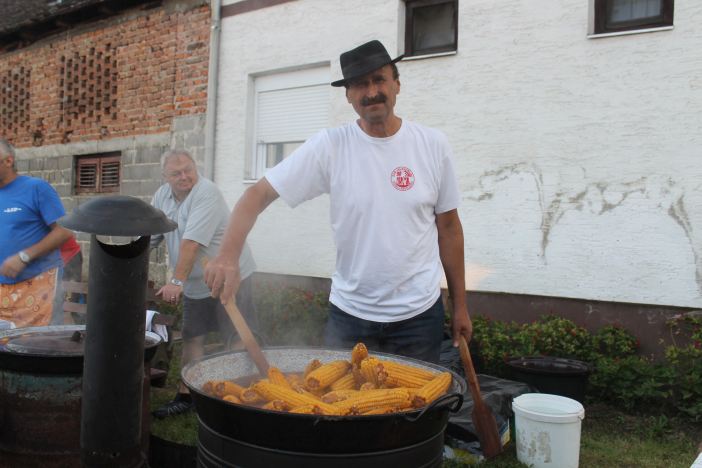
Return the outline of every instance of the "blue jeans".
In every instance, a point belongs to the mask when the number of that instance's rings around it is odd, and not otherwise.
[[[324,341],[326,346],[333,348],[352,348],[357,342],[362,342],[371,350],[406,356],[424,361],[438,363],[443,335],[444,317],[444,307],[440,297],[434,305],[424,312],[412,318],[403,321],[386,323],[364,320],[345,313],[335,305],[330,303],[329,308],[329,317],[325,328]]]

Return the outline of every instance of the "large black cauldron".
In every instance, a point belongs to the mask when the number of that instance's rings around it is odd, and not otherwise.
[[[85,325],[59,325],[53,326],[13,329],[0,332],[0,468],[36,467],[47,468],[70,468],[80,466],[80,433],[85,329]],[[161,339],[158,335],[145,331],[144,363],[151,360]],[[148,411],[149,391],[148,380],[145,375],[143,402],[145,406],[144,410]],[[144,420],[143,430],[148,431],[150,421]]]
[[[449,413],[460,410],[466,388],[465,381],[454,372],[452,385],[447,394],[426,408],[397,414],[340,417],[283,413],[229,403],[203,393],[200,388],[209,380],[237,379],[257,374],[256,368],[245,351],[213,355],[191,363],[184,367],[182,374],[183,381],[192,392],[199,421],[198,464],[203,467],[226,466],[248,467],[269,466],[274,463],[290,466],[385,466],[389,463],[404,466],[440,466],[443,447],[443,436]],[[329,362],[350,357],[350,351],[310,348],[271,348],[263,351],[267,360],[284,372],[300,372],[313,359]],[[451,372],[440,366],[394,355],[372,353],[379,358],[401,362],[437,372]]]

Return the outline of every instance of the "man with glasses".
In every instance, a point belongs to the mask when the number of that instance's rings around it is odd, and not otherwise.
[[[56,295],[59,278],[58,272],[62,262],[58,247],[74,235],[70,231],[58,225],[56,221],[66,213],[57,192],[46,182],[40,179],[17,174],[14,148],[7,140],[0,138],[0,319],[11,322],[18,327],[43,326],[63,323],[62,300]]]
[[[198,174],[196,164],[191,155],[184,150],[171,150],[162,155],[161,164],[166,183],[155,192],[152,205],[165,213],[167,217],[178,224],[177,230],[151,237],[151,247],[155,248],[165,238],[172,277],[169,282],[156,293],[165,301],[176,304],[183,299],[183,321],[182,330],[183,344],[181,366],[203,355],[205,338],[208,332],[218,331],[229,347],[236,332],[219,300],[210,297],[210,290],[204,282],[201,262],[204,257],[213,258],[218,254],[229,216],[230,211],[220,191],[214,183]],[[254,330],[257,323],[251,291],[251,275],[255,269],[255,264],[249,248],[245,246],[238,263],[244,279],[236,296],[236,303]],[[175,399],[155,411],[154,416],[160,418],[189,411],[193,405],[187,388],[181,383]]]

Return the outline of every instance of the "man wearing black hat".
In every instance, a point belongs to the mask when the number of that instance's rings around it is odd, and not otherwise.
[[[234,208],[220,253],[206,268],[205,279],[214,297],[232,297],[240,280],[236,260],[258,215],[279,196],[292,207],[323,193],[329,193],[331,222],[337,251],[336,270],[332,278],[329,319],[325,331],[325,342],[330,347],[349,348],[360,341],[372,349],[438,362],[443,330],[444,310],[440,295],[440,284],[443,266],[452,300],[452,329],[455,347],[460,334],[470,341],[472,327],[465,301],[465,282],[462,227],[457,211],[460,198],[447,139],[441,132],[397,117],[394,108],[400,89],[399,73],[395,64],[402,56],[392,59],[379,41],[371,41],[340,55],[343,78],[330,84],[345,87],[347,99],[359,116],[358,120],[338,128],[324,130],[312,136],[292,154],[266,173],[265,177],[246,191]]]

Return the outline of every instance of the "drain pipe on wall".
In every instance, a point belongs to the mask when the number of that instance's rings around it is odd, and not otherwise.
[[[214,179],[215,146],[217,101],[218,79],[219,52],[221,25],[221,0],[211,0],[210,4],[211,12],[210,41],[208,75],[207,100],[205,135],[205,145],[204,168],[205,177],[213,181]]]

